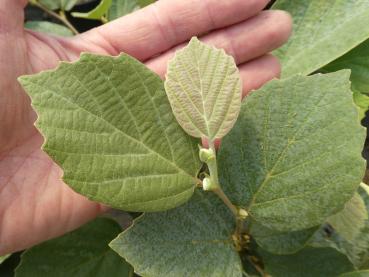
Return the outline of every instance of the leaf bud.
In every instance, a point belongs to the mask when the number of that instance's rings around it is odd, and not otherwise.
[[[215,154],[213,150],[212,149],[200,148],[199,153],[200,160],[205,163],[207,163],[212,160],[215,159]]]
[[[210,178],[207,177],[203,179],[203,184],[202,186],[204,191],[211,191],[217,188],[218,186],[215,184],[214,183]]]

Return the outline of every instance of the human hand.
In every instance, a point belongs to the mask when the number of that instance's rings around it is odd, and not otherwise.
[[[0,255],[23,249],[76,228],[103,212],[106,208],[74,192],[61,181],[62,170],[40,149],[43,139],[33,125],[36,116],[30,105],[30,100],[17,82],[17,76],[34,73],[57,66],[60,60],[72,61],[77,59],[82,51],[102,54],[115,55],[124,52],[135,57],[162,76],[166,70],[166,63],[176,49],[180,47],[193,36],[199,36],[201,40],[224,49],[236,59],[243,81],[243,94],[245,95],[251,90],[259,87],[267,81],[279,75],[280,67],[277,59],[267,53],[280,46],[288,39],[291,29],[291,18],[283,11],[261,11],[268,1],[264,0],[229,0],[225,1],[211,0],[201,1],[161,0],[154,4],[132,14],[72,38],[58,38],[23,29],[23,10],[28,0],[1,0],[0,5]]]

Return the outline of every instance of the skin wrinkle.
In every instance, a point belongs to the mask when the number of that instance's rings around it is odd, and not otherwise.
[[[175,31],[176,29],[171,19],[171,15],[169,13],[166,18],[169,28],[167,28],[165,23],[163,23],[163,17],[160,17],[160,13],[158,5],[158,2],[155,2],[151,7],[152,15],[154,19],[161,36],[164,41],[167,41],[167,45],[173,46],[178,39],[178,36],[177,36]]]
[[[0,95],[0,255],[23,249],[46,239],[60,235],[92,219],[107,208],[76,193],[61,181],[62,170],[40,149],[43,139],[33,125],[36,115],[30,105],[30,100],[15,79],[25,73],[33,73],[52,68],[61,60],[75,61],[83,50],[104,55],[114,52],[126,52],[141,60],[148,60],[147,65],[163,77],[166,69],[166,64],[174,49],[182,47],[181,43],[196,35],[205,34],[202,39],[211,44],[230,48],[227,41],[234,33],[230,30],[238,26],[237,35],[232,37],[233,55],[237,57],[241,75],[244,80],[244,94],[278,75],[280,70],[278,62],[270,56],[264,56],[267,52],[272,51],[276,44],[282,44],[289,35],[290,23],[281,13],[275,12],[275,16],[265,20],[270,23],[261,24],[252,29],[242,28],[254,20],[249,18],[258,13],[268,1],[257,0],[253,1],[233,0],[224,1],[208,0],[201,5],[191,5],[192,1],[168,0],[160,0],[157,4],[156,17],[167,19],[161,22],[162,30],[172,29],[175,34],[171,39],[163,41],[157,24],[151,14],[153,7],[149,7],[85,33],[71,38],[54,37],[23,30],[23,14],[20,9],[26,5],[27,0],[0,0],[0,10],[7,10],[0,17]],[[271,34],[273,38],[268,39],[268,29],[261,31],[260,26],[264,28],[273,28],[272,21],[278,21],[279,30],[274,30]],[[256,53],[252,46],[263,51]],[[106,35],[104,40],[99,33]],[[18,226],[27,226],[26,230]]]

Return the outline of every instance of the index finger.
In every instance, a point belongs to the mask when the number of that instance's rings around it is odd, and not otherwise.
[[[200,1],[196,0],[161,0],[143,9],[85,33],[77,37],[80,50],[96,52],[97,49],[105,49],[108,54],[115,55],[124,52],[135,57],[141,61],[145,60],[189,39],[193,36],[202,34],[210,31],[228,26],[242,21],[259,13],[269,1],[267,0],[229,0],[225,1],[213,0],[204,0]],[[93,44],[95,49],[91,49]]]

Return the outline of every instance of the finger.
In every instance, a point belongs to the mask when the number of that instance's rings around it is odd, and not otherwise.
[[[291,33],[292,23],[290,15],[283,11],[264,11],[251,19],[233,26],[212,32],[200,38],[201,40],[218,48],[223,48],[226,52],[234,57],[237,64],[243,63],[247,61],[263,55],[277,48],[287,41]],[[185,46],[187,44],[182,44],[153,59],[146,62],[149,67],[160,75],[164,76],[168,60],[172,57],[177,50]]]
[[[0,0],[0,35],[8,35],[15,31],[19,31],[23,29],[23,23],[24,15],[23,10],[28,0]],[[2,41],[6,39],[0,38]]]
[[[252,91],[258,89],[267,82],[271,80],[280,76],[281,66],[278,59],[270,54],[268,54],[248,62],[239,66],[240,75],[242,80],[243,86],[243,92],[242,96],[244,97]]]
[[[204,0],[200,1],[196,0],[160,0],[160,1],[134,13],[78,36],[74,40],[79,42],[82,51],[100,52],[105,51],[109,54],[115,55],[124,52],[133,56],[140,60],[144,60],[187,40],[193,36],[205,33],[220,28],[240,22],[259,13],[268,2],[268,0],[229,0],[225,1],[213,0]],[[94,48],[90,48],[93,44]]]

